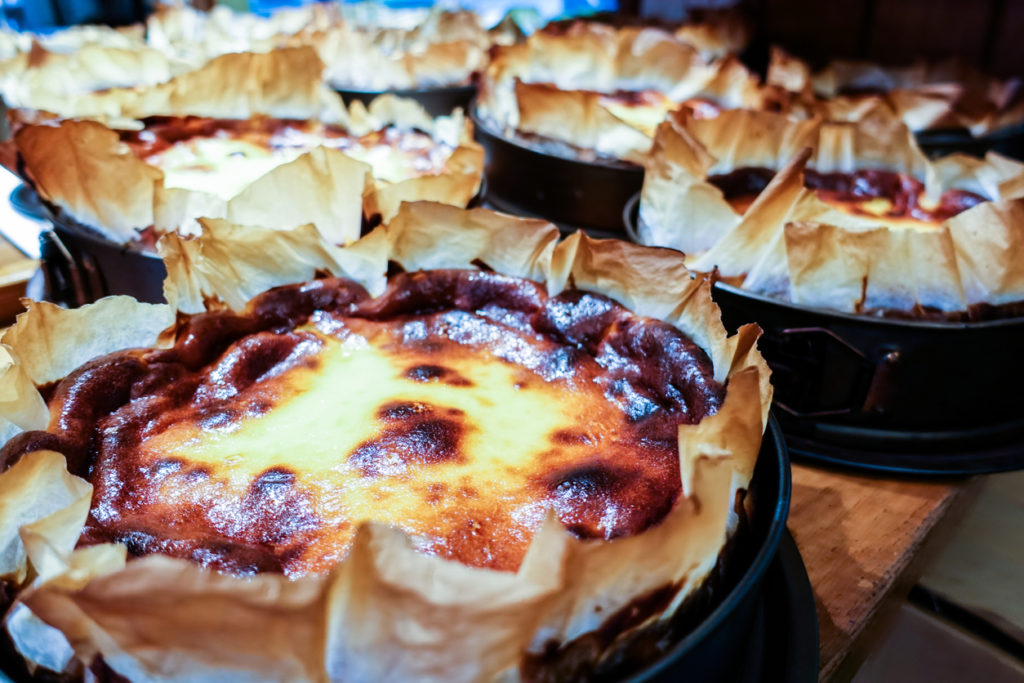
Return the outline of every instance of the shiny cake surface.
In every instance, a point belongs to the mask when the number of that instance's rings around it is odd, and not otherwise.
[[[276,570],[294,576],[327,571],[346,554],[360,522],[390,523],[406,531],[420,550],[475,566],[515,571],[548,509],[580,538],[611,538],[638,533],[659,522],[680,496],[677,426],[698,421],[716,411],[725,395],[704,352],[677,329],[661,321],[639,317],[606,297],[573,289],[551,297],[535,282],[480,271],[432,271],[392,276],[387,292],[374,299],[352,281],[330,278],[272,290],[256,298],[243,313],[213,312],[180,320],[176,344],[167,350],[130,350],[95,359],[48,391],[52,420],[47,432],[29,432],[7,444],[4,458],[45,447],[65,453],[71,470],[88,477],[95,488],[83,543],[122,541],[134,555],[157,552],[186,558],[236,574]]]

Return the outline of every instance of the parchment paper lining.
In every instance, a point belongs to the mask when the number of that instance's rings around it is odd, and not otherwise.
[[[694,270],[717,273],[752,290],[806,305],[849,312],[922,311],[960,312],[975,304],[999,305],[1024,300],[1024,269],[1015,255],[1024,238],[1024,165],[991,152],[984,160],[957,154],[932,162],[923,156],[908,128],[883,116],[856,123],[823,123],[818,119],[800,121],[765,112],[733,111],[708,120],[695,120],[684,113],[672,116],[660,126],[646,168],[637,232],[642,243],[680,249]],[[804,166],[825,172],[882,169],[911,175],[924,183],[926,196],[936,199],[949,189],[972,191],[989,199],[928,230],[892,227],[884,219],[847,214],[818,199],[813,191],[803,187]],[[737,214],[707,177],[749,167],[780,170],[743,216]]]

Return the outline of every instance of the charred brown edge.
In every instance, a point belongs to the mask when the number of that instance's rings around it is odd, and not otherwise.
[[[541,653],[528,653],[520,662],[520,672],[524,681],[531,683],[556,683],[567,680],[601,682],[619,681],[652,665],[665,656],[712,613],[733,587],[737,585],[756,555],[758,548],[752,546],[755,537],[754,522],[748,508],[749,499],[754,499],[755,506],[766,503],[757,499],[756,492],[741,489],[737,493],[734,509],[739,519],[737,527],[718,554],[714,567],[698,589],[685,598],[672,616],[666,620],[650,621],[664,611],[682,588],[681,584],[666,584],[638,597],[606,618],[600,627],[565,643],[550,640]]]

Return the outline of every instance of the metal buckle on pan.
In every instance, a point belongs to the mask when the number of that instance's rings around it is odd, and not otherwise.
[[[829,329],[818,327],[788,328],[773,334],[766,334],[759,345],[771,365],[776,393],[775,405],[788,414],[800,418],[810,418],[848,415],[862,411],[874,385],[872,379],[876,374],[874,366],[862,351]]]
[[[94,301],[106,294],[96,265],[87,254],[73,254],[53,229],[45,229],[40,234],[40,245],[47,298],[57,303],[70,307],[77,307]]]
[[[642,194],[638,192],[631,196],[623,208],[622,217],[623,228],[630,240],[638,244],[642,244],[639,238],[639,202]]]
[[[892,388],[898,384],[899,378],[905,359],[905,353],[899,348],[890,348],[882,356],[874,367],[870,384],[861,409],[863,412],[880,413],[885,413],[891,400]]]

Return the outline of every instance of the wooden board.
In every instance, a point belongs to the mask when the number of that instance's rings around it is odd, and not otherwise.
[[[16,315],[25,309],[21,304],[20,299],[25,296],[27,282],[38,267],[38,262],[26,257],[6,240],[0,237],[0,326],[6,326],[12,324]]]
[[[865,634],[876,635],[914,580],[921,549],[967,487],[964,482],[897,481],[793,465],[793,498],[788,525],[799,547],[814,591],[819,623],[821,680],[851,677],[865,646]]]

